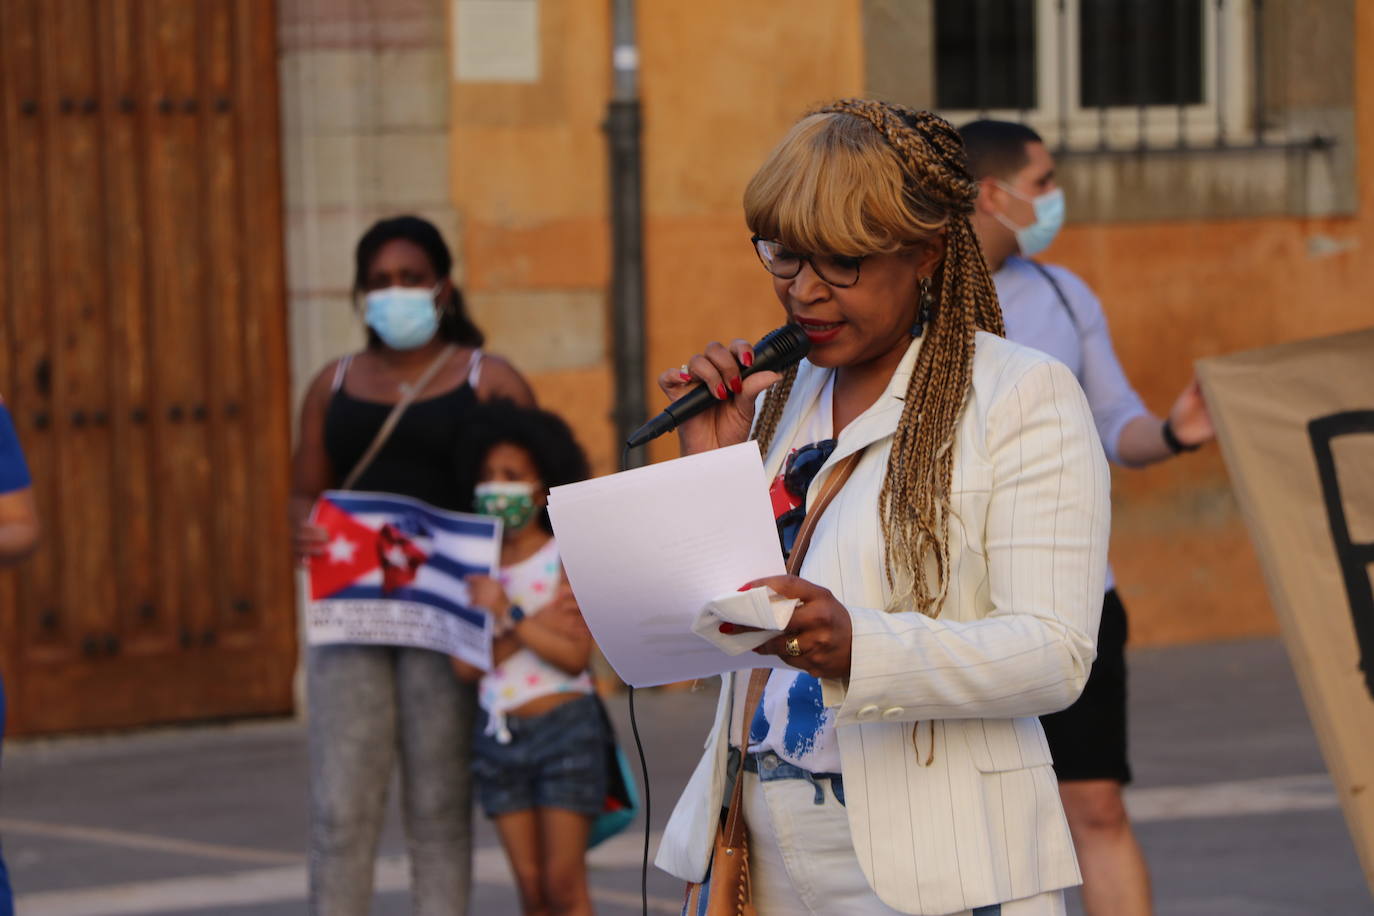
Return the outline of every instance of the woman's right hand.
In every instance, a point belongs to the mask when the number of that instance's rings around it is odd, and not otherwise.
[[[742,379],[740,366],[750,367],[754,357],[752,346],[747,340],[736,339],[727,346],[712,341],[703,352],[692,356],[683,367],[666,370],[658,379],[659,387],[671,401],[676,401],[700,384],[705,385],[717,400],[713,407],[684,422],[677,428],[683,456],[747,441],[751,429],[758,394],[780,379],[782,375],[771,371],[755,373]]]
[[[322,527],[306,521],[297,525],[294,535],[294,548],[298,560],[303,563],[307,562],[311,557],[320,555],[324,553],[328,540],[328,532]]]

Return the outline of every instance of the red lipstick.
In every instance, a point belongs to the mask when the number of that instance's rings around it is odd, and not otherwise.
[[[826,343],[833,339],[842,329],[846,322],[824,322],[811,319],[804,319],[794,316],[793,320],[804,330],[813,345]]]

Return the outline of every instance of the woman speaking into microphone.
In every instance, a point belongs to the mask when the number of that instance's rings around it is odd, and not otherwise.
[[[750,181],[743,200],[754,247],[784,311],[811,338],[810,356],[785,373],[740,374],[753,362],[749,342],[713,343],[658,379],[670,400],[704,383],[719,403],[678,428],[684,455],[755,439],[763,450],[779,532],[792,574],[745,584],[799,600],[787,629],[755,650],[780,656],[793,670],[727,676],[706,751],[667,825],[656,862],[690,883],[688,906],[702,913],[743,892],[760,914],[1062,914],[1062,889],[1080,880],[1038,716],[1070,705],[1084,685],[1095,651],[1109,524],[1108,473],[1087,403],[1071,372],[1052,358],[1006,341],[994,288],[968,219],[976,192],[956,130],[936,116],[874,101],[845,100],[826,107],[796,123]],[[742,849],[718,841],[719,818],[733,798],[748,834]],[[723,864],[738,851],[749,864],[742,881]]]

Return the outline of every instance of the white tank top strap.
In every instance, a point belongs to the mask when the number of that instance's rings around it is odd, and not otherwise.
[[[483,355],[482,351],[480,348],[473,351],[470,361],[467,381],[470,386],[475,392],[478,386]]]
[[[342,388],[347,371],[353,358],[353,354],[348,354],[337,361],[331,388],[331,392],[338,392]]]

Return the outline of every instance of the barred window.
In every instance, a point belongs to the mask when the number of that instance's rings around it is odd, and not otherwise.
[[[1078,20],[1079,104],[1084,108],[1107,106],[1202,105],[1205,99],[1203,77],[1203,0],[1157,0],[1148,3],[1143,0],[1087,0],[1079,5]]]
[[[1263,79],[1253,52],[1261,45],[1260,20],[1253,9],[1261,0],[934,0],[935,95],[938,108],[957,121],[980,115],[1027,121],[1061,149],[1221,145],[1240,138],[1264,142],[1255,99]]]
[[[935,7],[937,105],[942,109],[956,110],[1007,109],[1029,110],[1036,107],[1035,29],[1036,0],[997,0],[991,3],[962,0],[939,0]]]

